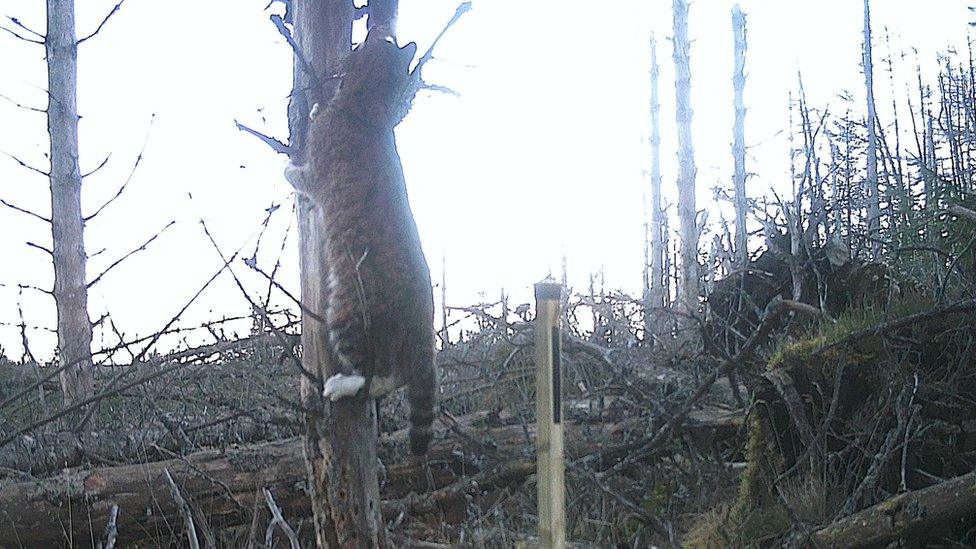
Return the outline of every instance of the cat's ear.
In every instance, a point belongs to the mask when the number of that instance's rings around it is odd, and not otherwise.
[[[415,42],[411,42],[400,48],[400,59],[405,69],[409,74],[409,69],[416,55],[417,50],[417,46]]]
[[[417,50],[417,46],[415,42],[411,42],[399,49],[404,52],[404,56],[410,58],[411,62],[416,55]]]

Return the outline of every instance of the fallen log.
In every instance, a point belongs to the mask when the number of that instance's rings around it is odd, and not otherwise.
[[[306,468],[300,439],[289,440],[227,449],[203,451],[163,461],[65,472],[52,477],[0,486],[0,546],[90,545],[104,531],[114,505],[119,509],[115,524],[119,542],[183,534],[178,508],[165,477],[167,469],[190,505],[204,515],[213,529],[249,523],[256,491],[269,488],[286,517],[310,517],[310,504],[305,490]],[[437,512],[463,519],[466,497],[477,497],[502,487],[520,484],[536,470],[527,450],[534,440],[534,425],[505,425],[488,428],[486,414],[480,413],[456,419],[448,435],[430,449],[429,458],[432,486],[422,463],[414,458],[404,458],[405,431],[382,437],[379,451],[386,466],[381,476],[382,509],[391,519],[403,512],[416,516]],[[598,453],[642,434],[647,420],[634,419],[615,424],[567,424],[568,456],[573,459]],[[704,416],[697,423],[704,429],[713,429],[719,438],[734,434],[742,416]]]
[[[845,518],[814,532],[811,537],[812,546],[819,547],[852,548],[863,547],[882,547],[899,540],[910,540],[917,543],[924,542],[942,527],[952,526],[959,521],[968,520],[972,523],[976,514],[976,471],[922,489],[903,493]]]
[[[0,546],[52,546],[65,543],[71,546],[90,545],[92,532],[97,536],[104,531],[114,505],[119,509],[115,524],[120,543],[131,539],[163,537],[174,534],[172,528],[180,529],[179,509],[171,497],[164,473],[168,470],[176,483],[192,503],[205,512],[212,526],[217,527],[243,523],[247,519],[255,491],[265,487],[274,489],[279,503],[290,508],[301,507],[302,490],[294,488],[304,482],[305,470],[300,441],[291,440],[229,450],[199,452],[186,457],[150,463],[67,472],[44,480],[11,484],[0,489]]]

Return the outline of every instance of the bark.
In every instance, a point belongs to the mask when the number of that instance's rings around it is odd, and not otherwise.
[[[659,69],[656,38],[652,37],[650,42],[651,50],[651,70],[650,75],[651,97],[651,132],[650,136],[651,154],[651,215],[650,238],[650,268],[649,275],[650,307],[661,307],[665,305],[665,290],[666,278],[663,265],[665,253],[663,220],[664,212],[662,206],[661,190],[662,182],[660,170],[660,107],[658,91]]]
[[[62,365],[70,365],[59,375],[66,406],[94,396],[91,351],[92,328],[87,309],[86,255],[83,236],[84,222],[81,210],[81,177],[78,144],[77,77],[77,41],[75,37],[74,0],[47,0],[47,30],[45,44],[48,73],[48,95],[47,120],[50,139],[50,182],[52,202],[51,218],[53,243],[54,293],[57,315],[58,355]]]
[[[318,413],[306,414],[307,428],[304,443],[317,543],[324,547],[378,547],[385,544],[379,513],[379,492],[376,474],[376,423],[373,403],[368,399],[344,399],[327,408],[320,396],[320,382],[333,374],[327,346],[327,328],[320,322],[326,301],[325,272],[321,223],[307,198],[299,197],[298,220],[302,300],[307,310],[315,311],[315,317],[303,311],[302,360],[304,369],[316,377],[318,381],[303,376],[301,391],[303,406]],[[352,3],[344,0],[295,0],[290,6],[296,44],[301,55],[295,55],[293,92],[288,113],[294,165],[304,164],[308,155],[306,149],[309,114],[313,105],[319,104],[322,110],[335,91],[335,81],[327,78],[337,72],[339,63],[350,48],[354,9]]]
[[[901,540],[921,543],[944,526],[951,526],[960,521],[972,521],[976,513],[976,471],[925,488],[904,493],[866,509],[814,532],[811,539],[814,546],[843,548],[866,547],[882,547]]]
[[[869,197],[868,210],[868,235],[874,239],[870,244],[873,260],[877,262],[880,251],[880,243],[876,241],[880,236],[880,204],[877,162],[877,152],[876,117],[873,84],[873,73],[870,18],[869,0],[864,0],[864,25],[863,66],[865,81],[867,109],[867,164],[866,189]]]
[[[677,181],[678,193],[678,203],[681,286],[679,290],[687,313],[697,313],[699,304],[698,271],[698,241],[696,195],[696,171],[691,126],[692,122],[690,58],[690,42],[688,34],[688,0],[673,0],[673,57],[675,68],[676,110],[679,173]]]
[[[743,96],[745,81],[744,71],[746,50],[747,46],[745,17],[737,3],[732,10],[732,21],[734,41],[734,67],[732,80],[734,95],[734,123],[732,152],[734,160],[734,189],[735,193],[734,202],[736,221],[736,233],[735,245],[736,259],[740,269],[749,262],[746,222],[747,200],[746,194],[745,149],[744,129],[745,111]]]

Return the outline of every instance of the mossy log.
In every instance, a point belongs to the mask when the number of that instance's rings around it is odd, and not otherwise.
[[[738,499],[719,528],[747,544],[821,526],[837,515],[865,516],[864,528],[871,528],[872,512],[892,512],[893,507],[871,506],[887,495],[930,485],[932,477],[951,478],[971,472],[972,446],[967,442],[974,412],[970,403],[976,398],[976,358],[972,353],[974,299],[935,309],[923,301],[897,303],[887,311],[869,310],[853,311],[774,352],[756,386],[753,413],[749,420],[748,465],[742,476]],[[900,532],[900,527],[891,521],[887,532]],[[819,509],[811,509],[813,500],[825,502]],[[825,484],[809,484],[816,479]]]
[[[903,493],[814,532],[810,540],[814,546],[840,548],[881,547],[898,540],[925,539],[932,537],[932,532],[948,527],[961,520],[971,520],[976,514],[976,471],[922,489]]]

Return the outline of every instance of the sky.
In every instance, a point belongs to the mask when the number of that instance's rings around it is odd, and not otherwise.
[[[474,0],[473,7],[445,36],[423,74],[428,82],[448,86],[461,96],[422,92],[396,133],[411,202],[435,284],[446,266],[447,303],[454,306],[495,299],[503,287],[516,303],[530,301],[532,284],[558,271],[565,254],[571,287],[584,288],[590,274],[603,271],[607,287],[640,294],[643,258],[643,201],[649,164],[649,38],[656,35],[661,69],[662,172],[667,202],[676,198],[670,5],[666,0],[619,0],[615,2]],[[171,222],[176,222],[147,248],[108,273],[90,292],[90,317],[97,320],[107,314],[126,337],[150,334],[165,325],[223,264],[200,225],[202,219],[224,253],[257,254],[258,264],[269,272],[280,260],[279,281],[297,295],[297,256],[292,218],[293,193],[281,175],[286,159],[234,127],[235,120],[287,140],[285,111],[291,82],[291,52],[269,20],[268,0],[127,0],[105,27],[79,50],[80,153],[83,173],[109,158],[104,168],[84,179],[83,210],[93,212],[132,174],[126,193],[86,226],[90,279]],[[746,125],[748,192],[755,197],[789,187],[789,101],[801,72],[809,105],[836,113],[851,108],[838,98],[844,89],[863,102],[861,60],[862,3],[856,0],[741,0],[748,26]],[[700,209],[719,211],[709,188],[731,181],[732,47],[730,0],[699,0],[691,5],[693,131]],[[916,63],[928,79],[935,73],[937,54],[953,47],[965,54],[968,22],[973,19],[964,0],[873,0],[874,56],[896,55],[894,80],[878,68],[875,93],[882,122],[891,122],[891,89],[904,110],[906,89],[915,85]],[[52,298],[34,290],[17,291],[17,283],[50,289],[53,276],[48,256],[24,243],[50,244],[50,230],[43,222],[0,207],[0,345],[13,359],[21,357],[18,310],[22,310],[34,355],[52,357],[55,313]],[[0,150],[45,170],[48,147],[44,116],[14,105],[45,106],[43,48],[0,32]],[[401,0],[398,31],[400,42],[415,41],[423,52],[453,13],[457,3],[443,0]],[[0,153],[0,198],[47,216],[50,202],[47,180]],[[248,312],[247,301],[225,272],[192,303],[179,323],[185,326]],[[0,0],[0,13],[43,33],[42,1]],[[93,31],[115,1],[88,0],[77,5],[78,36]],[[264,297],[267,285],[238,260],[233,269],[254,297]],[[95,348],[116,343],[110,330],[96,329]],[[271,205],[280,205],[258,241],[259,229]],[[182,342],[172,337],[160,344],[170,348]],[[289,303],[275,292],[274,303]]]

